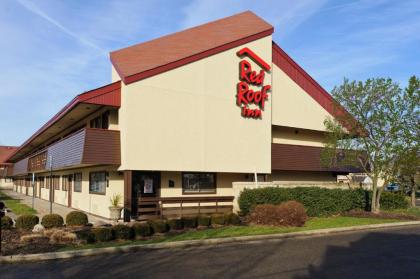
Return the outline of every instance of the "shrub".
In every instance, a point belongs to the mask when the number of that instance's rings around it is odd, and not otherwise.
[[[211,222],[211,217],[207,215],[199,215],[197,218],[197,220],[198,226],[202,226],[206,227],[210,226]]]
[[[70,244],[74,243],[77,239],[77,238],[76,234],[71,232],[60,230],[54,230],[54,231],[50,236],[50,243],[55,244]]]
[[[167,222],[168,225],[171,230],[182,230],[184,228],[182,219],[180,218],[172,218],[174,219],[169,219]]]
[[[384,192],[381,194],[380,207],[383,209],[391,210],[396,209],[405,209],[409,207],[409,203],[405,195],[398,193]]]
[[[240,209],[244,214],[248,214],[252,208],[259,204],[279,204],[286,201],[295,200],[303,204],[305,207],[309,216],[327,216],[344,212],[354,209],[370,210],[371,191],[360,189],[353,190],[345,189],[330,189],[315,187],[302,187],[290,188],[268,187],[267,188],[251,189],[245,189],[241,194],[238,201]],[[406,208],[409,204],[401,197],[402,195],[387,193],[383,193],[381,200],[381,208],[386,209]]]
[[[89,229],[85,229],[83,230],[75,231],[75,233],[78,239],[85,241],[87,242],[85,243],[94,243],[95,241],[95,234]]]
[[[31,230],[32,230],[35,225],[39,223],[39,219],[38,216],[29,214],[25,214],[27,215],[22,215],[17,217],[16,222],[16,228],[20,229]]]
[[[184,216],[186,217],[182,217],[183,225],[184,223],[184,228],[196,228],[197,226],[197,217],[195,216]]]
[[[261,225],[284,226],[294,226],[298,227],[303,226],[308,218],[304,207],[301,203],[294,201],[289,201],[276,205],[268,204],[255,206],[248,218],[249,222],[255,224]]]
[[[88,217],[85,213],[78,211],[73,211],[66,215],[66,225],[69,226],[84,226],[88,224]]]
[[[112,227],[114,235],[114,237],[117,239],[131,239],[134,237],[134,233],[133,228],[130,227],[122,224],[119,224]]]
[[[214,225],[224,225],[225,223],[225,219],[223,214],[213,214],[211,217],[211,224]]]
[[[41,223],[45,228],[54,228],[61,227],[64,225],[64,221],[62,217],[60,215],[56,214],[48,214],[43,216]]]
[[[236,225],[240,225],[241,223],[241,221],[238,215],[234,213],[229,213],[225,214],[225,223],[227,224]]]
[[[137,236],[145,237],[150,236],[153,234],[153,231],[151,227],[148,223],[144,222],[142,223],[135,223],[133,226],[134,231]]]
[[[1,228],[4,229],[11,229],[13,226],[13,222],[12,218],[9,217],[9,216],[5,216],[1,218]]]
[[[150,225],[155,233],[164,233],[168,231],[169,230],[168,225],[165,220],[152,220],[154,221],[150,221]]]
[[[92,232],[95,236],[95,240],[100,242],[104,242],[113,240],[114,238],[113,232],[112,228],[108,227],[100,227],[98,228],[94,228],[93,227]]]

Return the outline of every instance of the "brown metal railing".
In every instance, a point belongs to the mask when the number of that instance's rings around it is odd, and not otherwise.
[[[232,196],[213,196],[209,197],[203,196],[205,197],[140,197],[138,200],[138,216],[145,215],[163,216],[163,212],[165,209],[165,205],[174,205],[178,204],[177,208],[179,208],[181,217],[186,209],[197,208],[198,214],[202,214],[202,209],[207,209],[210,207],[214,209],[215,213],[219,213],[221,209],[225,209],[228,208],[232,211],[233,205],[222,205],[219,203],[233,203],[234,197]],[[203,203],[207,204],[212,203],[215,204],[210,206],[207,205],[203,206]],[[194,204],[194,206],[190,205]]]

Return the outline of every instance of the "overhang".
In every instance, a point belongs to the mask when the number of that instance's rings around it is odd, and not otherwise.
[[[121,103],[121,82],[119,81],[84,93],[77,96],[70,102],[28,139],[7,158],[7,162],[14,162],[35,151],[43,148],[42,144],[46,143],[49,139],[64,130],[75,125],[74,129],[81,129],[75,124],[80,120],[84,118],[104,106],[119,108]]]

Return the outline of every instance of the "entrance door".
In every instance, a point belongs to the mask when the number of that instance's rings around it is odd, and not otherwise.
[[[132,174],[132,214],[137,216],[138,211],[138,207],[139,201],[143,197],[160,197],[160,172],[146,171],[133,171]]]

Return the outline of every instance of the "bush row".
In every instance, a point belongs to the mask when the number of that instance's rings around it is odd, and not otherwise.
[[[359,189],[352,190],[346,189],[330,189],[315,187],[282,188],[274,187],[266,187],[268,188],[250,189],[245,189],[241,194],[238,200],[239,206],[243,214],[248,214],[254,206],[261,204],[272,204],[276,205],[286,201],[294,200],[303,204],[309,216],[326,216],[345,212],[353,209],[370,210],[372,192],[367,190]],[[400,209],[408,207],[408,202],[406,198],[403,194],[383,192],[381,196],[381,209]]]
[[[304,207],[301,203],[294,201],[289,201],[278,204],[280,205],[267,204],[256,205],[251,212],[248,217],[248,221],[252,224],[264,225],[279,226],[287,226],[300,227],[304,225],[308,218],[306,211]]]
[[[142,222],[136,223],[131,226],[120,224],[110,227],[100,227],[82,230],[76,232],[78,238],[89,243],[98,242],[105,242],[117,239],[118,240],[125,240],[132,239],[136,237],[148,237],[158,233],[160,234],[165,233],[171,230],[174,231],[180,230],[187,228],[207,227],[211,225],[225,225],[229,224],[234,225],[240,225],[240,220],[238,215],[232,213],[228,214],[202,215],[191,217],[176,218],[165,220],[154,220],[146,222]]]
[[[25,214],[17,217],[15,225],[17,229],[32,230],[34,226],[38,224],[39,220],[38,216],[30,214]],[[66,215],[66,226],[84,226],[88,224],[88,218],[86,214],[82,212],[77,211],[73,211]],[[53,228],[58,228],[64,226],[64,221],[63,217],[57,214],[48,214],[43,216],[41,223],[46,229]],[[2,228],[8,229],[13,226],[13,222],[10,217],[6,216],[1,219]]]

